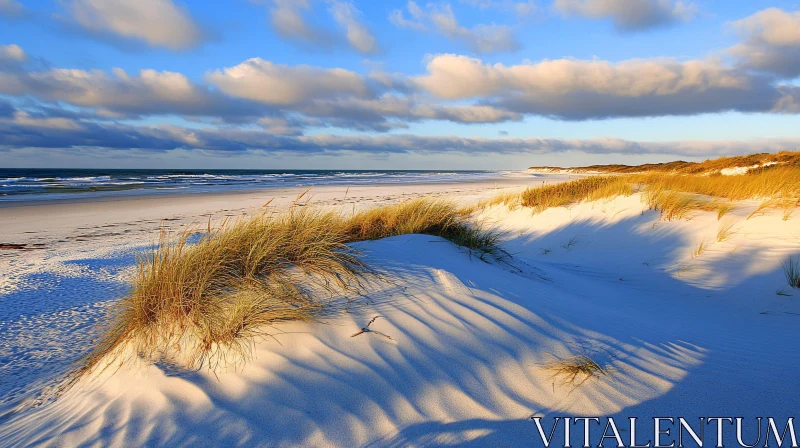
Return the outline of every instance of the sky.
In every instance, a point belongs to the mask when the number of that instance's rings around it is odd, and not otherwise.
[[[575,166],[602,163],[633,164],[680,159],[699,160],[727,155],[800,149],[800,0],[451,0],[447,1],[247,0],[210,1],[136,0],[0,0],[0,167],[351,169],[520,169],[535,165]]]

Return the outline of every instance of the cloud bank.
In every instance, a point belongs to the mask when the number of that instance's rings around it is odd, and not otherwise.
[[[33,115],[17,110],[10,115],[0,116],[0,148],[7,150],[27,148],[53,148],[70,149],[103,148],[107,149],[165,151],[180,149],[196,149],[239,153],[256,150],[271,153],[318,154],[323,153],[331,155],[350,153],[386,154],[395,153],[432,154],[455,153],[468,155],[529,153],[534,154],[558,153],[576,151],[593,154],[670,154],[682,156],[715,156],[800,148],[800,139],[771,139],[748,141],[708,141],[640,142],[611,138],[582,139],[534,138],[502,138],[494,139],[447,136],[392,135],[366,136],[351,136],[323,135],[301,136],[277,135],[261,131],[234,129],[190,129],[172,126],[134,126]]]

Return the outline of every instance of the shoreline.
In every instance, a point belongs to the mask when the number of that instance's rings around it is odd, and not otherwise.
[[[0,206],[0,228],[4,230],[2,244],[43,245],[47,247],[70,247],[70,242],[90,239],[99,242],[107,240],[131,242],[130,236],[157,233],[161,230],[172,231],[197,225],[205,227],[210,219],[212,224],[227,218],[244,215],[258,209],[271,200],[270,206],[279,208],[291,205],[309,187],[290,187],[279,189],[267,189],[213,193],[153,195],[119,198],[103,198],[68,201],[33,201],[12,206]],[[308,197],[315,206],[362,208],[421,196],[450,197],[456,200],[481,200],[505,189],[528,187],[541,179],[520,176],[489,180],[481,180],[446,183],[388,184],[351,186],[327,185],[311,188]],[[546,181],[555,182],[564,180],[559,176],[548,176]],[[6,254],[14,250],[0,250],[0,259]]]
[[[374,184],[338,185],[308,185],[270,188],[253,188],[237,189],[226,191],[197,191],[154,193],[150,190],[135,190],[143,192],[121,195],[112,195],[89,197],[41,199],[28,200],[0,201],[0,210],[7,208],[28,207],[42,205],[73,204],[103,202],[114,202],[139,200],[151,198],[171,198],[201,196],[230,196],[272,192],[284,192],[290,190],[305,190],[310,187],[314,190],[326,188],[338,188],[343,189],[354,188],[415,186],[437,186],[482,183],[504,183],[516,185],[527,173],[521,172],[519,176],[499,177],[491,180],[481,179],[473,179],[433,182],[378,183]],[[553,174],[551,173],[529,173],[533,175],[538,174]],[[531,180],[536,178],[532,176],[524,178]]]

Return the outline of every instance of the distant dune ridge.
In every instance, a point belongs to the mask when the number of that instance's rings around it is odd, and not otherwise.
[[[528,168],[529,171],[536,172],[591,173],[629,173],[662,172],[690,174],[741,174],[749,170],[775,165],[782,166],[800,166],[800,152],[783,151],[774,154],[766,153],[741,156],[723,157],[702,162],[694,162],[678,161],[662,163],[636,165],[632,166],[615,164],[611,165],[596,165],[568,168],[544,166],[535,166]]]

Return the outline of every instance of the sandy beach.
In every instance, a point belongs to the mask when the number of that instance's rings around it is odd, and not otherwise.
[[[800,251],[796,219],[783,220],[779,211],[749,216],[759,205],[744,201],[719,222],[716,212],[699,212],[688,220],[665,221],[643,204],[641,194],[552,208],[534,216],[529,209],[494,206],[481,211],[479,220],[500,230],[510,262],[485,262],[438,236],[406,235],[352,245],[389,278],[347,311],[315,323],[281,323],[254,344],[252,361],[217,372],[183,370],[167,364],[134,362],[85,377],[60,397],[49,394],[74,361],[90,349],[110,305],[127,291],[137,256],[157,241],[159,229],[175,232],[253,213],[270,200],[279,208],[289,206],[304,189],[16,206],[0,209],[3,243],[25,246],[0,252],[2,316],[0,320],[1,397],[0,446],[541,446],[532,417],[554,418],[558,416],[675,417],[735,416],[750,419],[743,430],[748,440],[756,440],[755,417],[773,417],[784,424],[800,400],[795,378],[800,362],[793,356],[800,305],[798,294],[786,286],[781,261]],[[498,182],[315,188],[308,206],[359,209],[422,196],[444,197],[468,204],[533,185],[567,180],[564,175],[523,175]],[[591,356],[610,373],[576,386],[553,375],[551,362],[579,354]],[[717,242],[720,223],[732,222],[729,238]],[[638,430],[643,441],[653,437],[653,426]],[[735,437],[734,426],[725,426],[725,435]],[[700,255],[697,243],[707,242]]]

